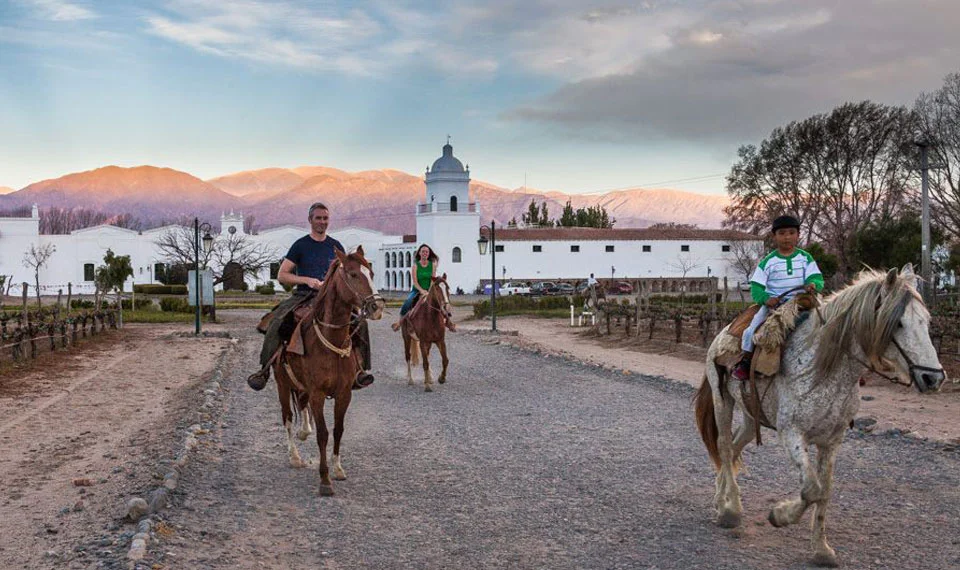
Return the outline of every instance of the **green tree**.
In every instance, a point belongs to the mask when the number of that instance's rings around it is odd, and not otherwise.
[[[526,225],[535,225],[539,223],[540,213],[539,207],[533,198],[528,206],[527,212],[522,214],[521,217],[522,222]]]
[[[544,199],[540,206],[540,211],[538,223],[541,227],[551,227],[555,224],[549,219],[549,213],[546,201]]]
[[[858,264],[878,269],[898,268],[910,262],[919,268],[921,261],[921,220],[916,212],[908,211],[896,218],[888,217],[877,220],[864,228],[855,235],[854,252]],[[943,243],[943,233],[939,227],[931,226],[931,239],[933,249]]]
[[[807,244],[803,249],[809,253],[815,260],[825,280],[831,280],[836,274],[838,269],[839,263],[837,256],[826,252],[821,244],[815,242]]]
[[[568,200],[565,205],[560,218],[555,225],[562,227],[573,227],[577,225],[577,216],[570,200]]]
[[[133,270],[129,255],[119,256],[115,255],[111,249],[108,249],[103,259],[105,264],[97,268],[95,275],[95,282],[99,291],[106,293],[112,291],[116,293],[118,306],[122,309],[122,304],[120,298],[125,280],[133,275]],[[121,324],[122,322],[122,311],[121,313]]]

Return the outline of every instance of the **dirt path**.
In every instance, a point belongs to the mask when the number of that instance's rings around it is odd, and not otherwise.
[[[0,540],[0,568],[86,568],[103,559],[123,560],[125,552],[117,537],[125,531],[120,521],[126,500],[153,484],[159,461],[174,444],[173,434],[185,421],[197,419],[190,413],[200,380],[229,343],[227,339],[178,337],[171,334],[189,327],[129,325],[121,332],[112,332],[67,353],[46,356],[28,371],[0,376]]]
[[[518,337],[503,336],[501,341],[558,355],[566,356],[584,362],[647,375],[660,376],[698,387],[702,379],[705,350],[662,342],[639,345],[634,339],[624,340],[619,331],[610,337],[592,337],[583,335],[584,329],[572,328],[566,320],[510,316],[498,319],[498,330],[517,332]],[[921,396],[913,388],[894,385],[880,377],[871,375],[861,390],[862,401],[858,418],[877,420],[871,429],[879,433],[893,428],[918,437],[960,445],[960,384],[946,382],[939,394]],[[465,330],[488,329],[489,322],[465,321],[460,326]]]

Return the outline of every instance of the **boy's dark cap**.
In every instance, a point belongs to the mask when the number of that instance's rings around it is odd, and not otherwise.
[[[798,219],[789,215],[782,215],[773,220],[772,231],[775,232],[779,229],[786,228],[795,228],[799,229],[801,225]]]

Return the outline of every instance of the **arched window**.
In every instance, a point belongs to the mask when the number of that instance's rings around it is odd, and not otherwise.
[[[389,252],[386,252],[385,255],[385,267],[389,268],[390,266],[390,256]]]
[[[397,267],[397,259],[396,252],[392,252],[391,255],[392,266],[395,267]]]
[[[459,211],[458,210],[457,196],[451,196],[450,201],[450,211],[453,212]]]
[[[390,273],[389,285],[388,285],[390,289],[394,290],[397,288],[396,285],[396,272],[394,271]]]
[[[404,289],[407,290],[412,289],[412,280],[411,275],[409,272],[405,272],[405,284]]]
[[[412,265],[412,257],[410,251],[406,252],[406,267],[411,267]]]
[[[452,251],[452,255],[451,257],[452,263],[460,263],[462,255],[461,250],[459,247],[454,247]]]

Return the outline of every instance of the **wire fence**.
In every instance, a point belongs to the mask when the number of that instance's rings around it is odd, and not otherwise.
[[[20,311],[16,312],[0,311],[0,364],[11,361],[15,363],[36,359],[40,353],[61,351],[77,345],[83,339],[100,335],[106,332],[108,328],[117,329],[118,321],[116,309],[110,309],[97,311],[85,310],[74,313],[62,313],[59,306],[51,308],[45,308],[34,311]]]

